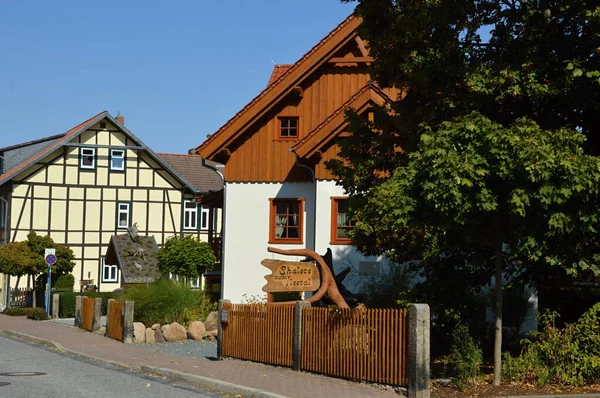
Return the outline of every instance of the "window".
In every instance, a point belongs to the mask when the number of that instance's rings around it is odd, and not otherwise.
[[[194,230],[197,229],[198,209],[197,204],[195,200],[185,200],[184,202],[183,225],[183,229],[190,229]]]
[[[279,139],[294,139],[298,138],[299,117],[279,117]]]
[[[125,229],[130,226],[131,212],[131,203],[127,202],[119,202],[117,205],[117,229]]]
[[[270,224],[270,243],[302,243],[303,239],[303,199],[271,199]]]
[[[85,169],[95,169],[95,149],[93,148],[81,148],[80,153],[80,168]]]
[[[105,263],[105,257],[101,257],[102,269],[102,282],[105,283],[109,282],[112,283],[118,282],[118,266],[116,265],[110,265]]]
[[[201,286],[201,282],[200,277],[196,278],[191,278],[190,280],[190,284],[191,288],[199,289]]]
[[[113,150],[115,149],[111,150],[111,159],[110,168],[111,170],[120,171],[124,171],[125,169],[125,151],[123,150]]]
[[[209,228],[209,216],[210,210],[211,209],[202,207],[201,210],[200,230],[208,230]]]
[[[332,209],[331,232],[331,244],[350,244],[351,240],[349,232],[354,228],[354,223],[348,216],[348,201],[346,197],[332,197]]]

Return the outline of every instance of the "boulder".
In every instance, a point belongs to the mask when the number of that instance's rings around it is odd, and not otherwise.
[[[207,331],[216,330],[218,329],[218,312],[216,311],[212,311],[214,312],[210,312],[206,319],[204,323]]]
[[[164,331],[171,325],[169,324],[164,324],[166,325],[162,325],[160,329],[163,333],[164,335]]]
[[[187,333],[190,338],[194,340],[202,340],[204,337],[206,333],[206,329],[204,323],[199,321],[193,321],[189,326],[187,330]]]
[[[156,342],[155,339],[155,331],[150,328],[147,328],[145,332],[146,338],[146,343],[149,344],[153,344]]]
[[[152,330],[156,330],[160,328],[161,326],[160,324],[156,323],[152,325],[151,328]]]
[[[144,343],[146,340],[146,336],[145,334],[146,328],[144,324],[140,322],[134,322],[133,325],[134,331],[133,342],[136,343]]]
[[[218,331],[216,330],[210,330],[212,331],[207,331],[205,335],[205,339],[212,340],[210,341],[214,341],[216,340],[218,335]]]
[[[163,335],[166,341],[169,342],[182,341],[187,339],[187,332],[185,328],[177,322],[173,322],[164,332]]]
[[[155,337],[155,342],[158,343],[164,343],[165,341],[162,331],[159,329],[155,330],[154,329]]]

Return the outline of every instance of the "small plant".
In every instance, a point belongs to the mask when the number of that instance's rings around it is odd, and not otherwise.
[[[64,274],[66,275],[61,275],[56,281],[55,286],[54,286],[56,290],[70,291],[72,292],[74,287],[75,281],[74,275],[70,274]]]
[[[13,316],[26,316],[28,311],[32,308],[6,308],[3,313],[4,315]]]
[[[461,390],[474,383],[478,378],[480,374],[480,367],[483,359],[482,352],[475,340],[470,336],[468,326],[460,323],[455,326],[453,333],[453,341],[448,361],[452,367],[456,375],[456,384]]]
[[[261,296],[257,295],[252,295],[248,296],[247,294],[242,295],[243,299],[241,301],[242,304],[265,304],[267,303],[267,299],[265,295]]]
[[[31,308],[27,310],[26,318],[30,319],[35,320],[48,320],[48,315],[44,309],[40,308]]]

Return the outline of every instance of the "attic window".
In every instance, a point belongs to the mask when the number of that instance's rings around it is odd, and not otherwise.
[[[81,148],[80,151],[80,168],[85,169],[95,169],[95,148]]]
[[[278,139],[298,139],[299,118],[297,117],[279,117],[279,132]]]
[[[106,122],[100,122],[100,128],[102,129],[106,129]]]

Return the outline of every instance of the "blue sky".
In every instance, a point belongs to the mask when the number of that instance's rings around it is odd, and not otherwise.
[[[92,2],[77,0],[0,0],[0,147],[61,133],[105,109],[115,116],[119,111],[126,119],[126,126],[156,152],[183,153],[203,142],[207,135],[214,132],[264,88],[275,63],[293,63],[351,13],[355,4],[343,4],[338,0],[191,0],[171,1],[137,0]]]

